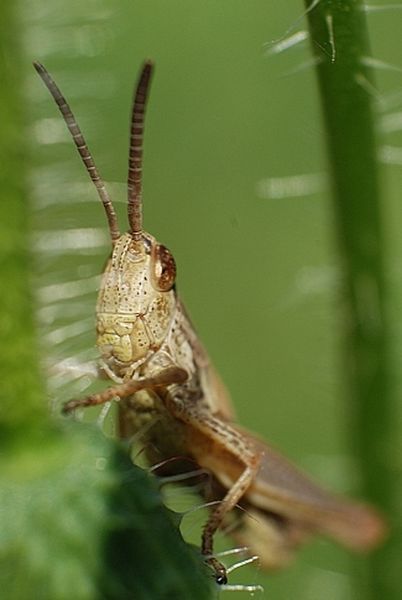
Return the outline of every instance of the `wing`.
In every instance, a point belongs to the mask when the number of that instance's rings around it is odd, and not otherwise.
[[[386,528],[383,518],[370,506],[332,494],[315,483],[289,461],[252,434],[242,431],[243,435],[251,438],[257,449],[264,456],[257,476],[245,495],[245,499],[252,509],[256,509],[261,514],[274,515],[291,524],[299,531],[325,534],[349,548],[361,551],[368,550],[377,545],[385,536]]]

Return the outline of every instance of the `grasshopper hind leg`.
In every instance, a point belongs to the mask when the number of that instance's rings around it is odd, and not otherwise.
[[[246,467],[243,472],[230,489],[219,504],[216,509],[212,511],[207,522],[204,527],[202,538],[202,554],[208,557],[206,561],[211,567],[215,573],[215,577],[216,581],[219,585],[223,585],[227,583],[227,578],[226,569],[215,557],[211,556],[213,551],[213,539],[214,535],[223,522],[226,514],[235,507],[240,498],[242,497],[254,478],[258,467],[258,461],[255,465]]]
[[[213,556],[213,543],[215,534],[224,521],[227,514],[235,507],[252,483],[258,471],[262,456],[252,443],[225,421],[212,415],[196,402],[189,399],[180,399],[167,395],[165,400],[169,412],[181,421],[187,424],[188,446],[192,456],[201,467],[208,469],[213,473],[224,473],[228,469],[231,473],[231,478],[232,483],[224,496],[217,506],[211,513],[204,527],[202,537],[201,552],[206,558],[206,563],[211,567],[215,574],[215,580],[220,585],[227,584],[227,576],[226,569],[222,563]]]

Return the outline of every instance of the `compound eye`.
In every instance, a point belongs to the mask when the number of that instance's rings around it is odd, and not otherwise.
[[[172,288],[175,282],[176,274],[176,267],[174,258],[168,249],[164,246],[160,244],[155,244],[152,249],[151,255],[152,261],[152,283],[156,290],[167,292]]]

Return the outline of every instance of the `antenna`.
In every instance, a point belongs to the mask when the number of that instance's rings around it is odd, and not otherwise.
[[[83,135],[73,114],[67,101],[54,81],[44,66],[38,62],[34,62],[33,65],[53,97],[72,136],[74,142],[87,171],[97,190],[99,196],[102,202],[106,213],[112,244],[114,244],[120,236],[116,214],[111,200],[104,183],[100,176]]]
[[[142,169],[143,139],[144,119],[151,78],[153,67],[152,61],[148,60],[143,65],[136,87],[132,110],[130,137],[129,162],[128,175],[128,220],[131,234],[135,240],[139,240],[142,232]]]

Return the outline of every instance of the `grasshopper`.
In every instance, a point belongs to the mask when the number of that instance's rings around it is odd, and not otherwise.
[[[97,345],[101,355],[101,369],[114,384],[103,392],[67,402],[63,410],[67,413],[79,407],[98,405],[114,399],[119,401],[120,436],[127,438],[142,431],[149,460],[154,460],[154,447],[167,462],[174,457],[186,457],[211,473],[212,481],[208,499],[215,500],[202,534],[201,550],[219,585],[227,582],[226,568],[213,554],[214,534],[232,518],[236,526],[231,536],[258,554],[263,567],[274,568],[287,564],[294,550],[312,534],[324,534],[352,549],[366,551],[377,545],[383,537],[385,528],[382,518],[369,506],[335,496],[324,490],[256,436],[237,425],[229,396],[210,362],[176,291],[176,268],[174,259],[169,250],[142,228],[142,158],[144,118],[153,66],[149,60],[142,67],[135,91],[132,109],[128,177],[128,232],[121,235],[113,205],[70,107],[46,69],[39,62],[34,65],[53,97],[64,119],[87,171],[95,186],[106,213],[113,251],[102,276],[96,310]],[[240,503],[253,518],[248,518],[237,508]]]

